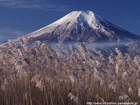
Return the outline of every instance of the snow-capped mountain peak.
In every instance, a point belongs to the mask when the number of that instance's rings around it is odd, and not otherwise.
[[[67,41],[91,41],[89,42],[100,40],[112,40],[131,39],[136,39],[139,37],[135,35],[118,27],[107,21],[95,14],[91,11],[74,11],[66,15],[60,19],[53,23],[40,29],[29,34],[26,36],[31,40],[38,40],[40,39],[54,41],[58,42]]]
[[[91,21],[95,19],[95,16],[93,12],[91,11],[74,11],[70,13],[65,16],[52,24],[51,25],[57,24],[56,25],[62,24],[66,22],[70,22],[77,21],[78,18],[82,18],[80,19],[84,18],[86,22],[87,21]]]
[[[81,23],[85,22],[83,23],[85,23],[90,27],[94,29],[98,28],[96,26],[96,24],[97,26],[96,21],[98,21],[98,19],[96,19],[95,14],[91,11],[74,11],[70,13],[60,19],[55,22],[51,24],[36,31],[33,31],[35,32],[29,34],[28,37],[36,37],[41,35],[39,34],[43,34],[47,32],[53,31],[54,27],[55,27],[62,25],[66,25],[67,23],[67,28],[68,28],[75,23],[81,25]]]

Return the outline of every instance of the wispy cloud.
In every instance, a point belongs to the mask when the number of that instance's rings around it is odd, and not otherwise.
[[[13,29],[0,29],[0,43],[1,43],[9,39],[14,39],[27,33],[28,32],[25,32]]]
[[[44,0],[0,0],[0,6],[2,6],[10,8],[19,8],[34,9],[41,9],[51,11],[65,11],[70,9],[68,6],[64,5],[59,5],[53,2],[48,1]]]
[[[3,6],[11,8],[38,8],[38,5],[37,5],[33,3],[32,5],[30,1],[29,3],[22,0],[0,0],[0,5]]]

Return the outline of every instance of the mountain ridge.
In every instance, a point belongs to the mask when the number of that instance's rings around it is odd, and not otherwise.
[[[132,39],[133,40],[140,39],[140,36],[136,35],[121,28],[104,19],[99,16],[95,14],[91,11],[74,11],[68,14],[56,21],[40,29],[26,35],[27,36],[29,40],[46,40],[58,42],[66,42],[73,41],[80,42],[84,41],[85,42],[104,41],[115,41],[128,40]]]

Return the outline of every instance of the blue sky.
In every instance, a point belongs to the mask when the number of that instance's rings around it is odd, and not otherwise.
[[[62,17],[68,13],[75,10],[82,10],[87,11],[85,10],[90,10],[102,17],[119,26],[133,33],[140,35],[140,8],[139,3],[140,5],[140,0],[0,0],[0,42],[4,41],[10,38],[15,38],[21,35],[23,35],[29,33],[45,26],[53,22]]]

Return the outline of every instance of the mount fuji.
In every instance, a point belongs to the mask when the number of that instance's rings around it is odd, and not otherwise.
[[[65,42],[71,42],[69,41],[78,42],[87,42],[106,41],[121,41],[125,40],[126,41],[140,39],[140,36],[136,35],[121,28],[113,24],[106,20],[95,14],[91,11],[73,11],[60,19],[57,21],[53,23],[38,30],[33,32],[26,35],[29,40],[34,40],[32,41],[39,40],[45,40],[52,41],[60,43]]]

